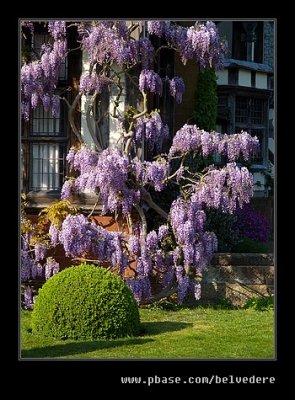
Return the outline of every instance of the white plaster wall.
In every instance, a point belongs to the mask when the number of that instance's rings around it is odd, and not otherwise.
[[[268,146],[271,152],[272,151],[274,154],[275,152],[275,142],[273,138],[269,138],[268,142]]]
[[[217,84],[220,85],[228,85],[228,71],[229,70],[225,69],[221,71],[217,71],[216,73],[217,77]]]
[[[117,99],[118,89],[116,86],[112,85],[110,89],[109,115],[109,147],[117,147],[121,136],[120,131],[121,124],[119,123],[118,119],[113,117],[114,111],[114,101]],[[119,99],[119,105],[116,110],[116,114],[120,116],[124,115],[125,108],[126,92],[125,90],[126,86],[125,78],[121,76],[121,84],[124,88]]]
[[[110,114],[109,119],[109,143],[110,147],[116,147],[120,138],[120,125],[118,122],[117,118],[113,118],[112,116],[114,112],[114,102],[117,97],[118,90],[115,86],[111,86],[110,92],[109,111]],[[81,98],[81,134],[83,139],[86,144],[93,148],[94,148],[94,144],[91,135],[87,126],[85,109],[87,105],[88,99],[84,94]],[[125,100],[126,94],[124,89],[119,99],[119,106],[117,109],[117,114],[123,116],[125,109]],[[87,51],[83,51],[82,60],[82,73],[89,72],[89,64],[87,55]],[[123,87],[125,87],[125,80],[123,77],[121,80]],[[96,130],[96,129],[93,122],[93,129]]]
[[[265,183],[265,175],[263,173],[259,172],[254,172],[253,175],[254,187],[254,191],[264,191],[265,189],[264,185]],[[258,181],[259,183],[260,181],[261,185],[257,184]]]
[[[118,90],[115,86],[111,86],[110,90],[109,109],[109,146],[114,147],[118,146],[118,142],[121,136],[120,132],[122,131],[121,126],[117,118],[112,117],[114,110],[114,102],[117,97]],[[83,95],[81,99],[81,134],[83,139],[88,146],[95,147],[89,131],[86,120],[85,111],[85,105],[87,105],[87,96]],[[121,79],[121,83],[123,87],[123,90],[119,99],[119,106],[116,111],[117,115],[121,116],[125,113],[126,91],[126,80],[122,75]],[[82,73],[89,72],[89,65],[87,53],[86,51],[83,51],[82,60]],[[139,38],[141,34],[145,29],[145,23],[140,23],[138,28],[133,31],[132,36],[137,39]],[[133,22],[132,21],[128,21],[129,25]],[[113,65],[113,69],[117,67]],[[96,128],[93,126],[94,130]]]
[[[117,147],[121,136],[122,128],[120,123],[117,118],[112,117],[114,110],[114,102],[117,96],[118,90],[115,86],[112,86],[110,90],[109,115],[109,147]],[[122,117],[125,111],[126,99],[126,82],[125,78],[121,75],[121,85],[123,86],[123,90],[121,95],[119,99],[119,107],[117,107],[116,113]],[[135,21],[129,20],[131,21],[127,21],[128,25],[129,26],[136,22],[139,26],[133,31],[131,36],[135,39],[138,40],[142,33],[145,37],[145,26],[146,22],[140,21]],[[114,64],[113,68],[119,71]]]
[[[94,143],[91,137],[86,121],[85,109],[85,105],[87,105],[87,96],[83,95],[81,98],[81,135],[85,143],[92,148],[95,148]],[[89,65],[87,51],[84,50],[82,53],[82,74],[89,71]]]
[[[259,72],[256,72],[256,88],[263,89],[267,89],[267,74]]]
[[[239,68],[239,73],[238,82],[240,86],[252,87],[251,86],[251,71],[240,69]]]

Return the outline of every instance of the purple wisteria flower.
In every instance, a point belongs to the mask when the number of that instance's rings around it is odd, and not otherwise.
[[[100,192],[100,197],[103,207],[103,213],[112,212],[118,210],[122,211],[124,215],[130,213],[133,204],[137,204],[140,200],[140,191],[132,188],[128,188],[127,181],[132,168],[129,163],[128,157],[117,149],[106,149],[99,154],[91,150],[84,145],[77,151],[71,149],[67,158],[72,168],[77,171],[80,171],[80,174],[75,181],[68,181],[63,185],[62,192],[62,198],[66,199],[75,191],[81,192],[88,190],[94,193]]]
[[[108,250],[112,252],[111,259],[112,266],[115,268],[119,268],[119,272],[122,277],[126,269],[129,264],[128,256],[124,253],[122,243],[122,235],[119,233],[113,232],[111,234],[112,239],[110,243],[109,242],[110,249]]]
[[[84,215],[80,214],[75,215],[68,215],[63,222],[59,236],[60,243],[63,244],[65,251],[67,256],[78,257],[91,251],[92,245],[92,241],[98,239],[98,233],[97,231]]]
[[[145,172],[143,178],[143,183],[146,184],[150,184],[154,187],[155,191],[162,191],[165,187],[167,184],[167,179],[169,175],[170,171],[170,166],[167,160],[159,158],[157,161],[151,162],[145,162]]]
[[[165,34],[166,39],[171,45],[176,47],[180,53],[183,64],[186,64],[187,60],[194,60],[199,63],[201,69],[212,67],[215,69],[222,69],[223,67],[225,55],[227,51],[227,43],[220,40],[218,31],[215,24],[209,21],[204,24],[199,22],[188,28],[182,27],[176,24],[172,24],[166,25]]]
[[[201,272],[206,266],[212,255],[217,249],[217,239],[215,234],[211,232],[205,232],[204,229],[206,220],[206,216],[200,205],[195,202],[189,200],[185,201],[179,196],[172,204],[170,211],[170,221],[175,238],[178,244],[173,253],[174,266],[176,267],[183,262],[183,266],[186,268],[190,266]],[[186,293],[188,287],[188,283],[186,283],[182,290]]]
[[[132,253],[137,255],[139,251],[140,247],[139,237],[135,235],[130,235],[129,238],[128,242],[128,246],[130,253]]]
[[[128,29],[126,21],[101,21],[97,24],[86,27],[88,28],[80,27],[81,39],[83,49],[87,50],[90,63],[92,66],[96,63],[103,65],[104,63],[113,62],[120,66],[127,65],[132,65],[139,61],[139,48],[138,43],[128,37]]]
[[[150,231],[147,235],[146,240],[147,249],[152,252],[155,252],[157,250],[158,244],[158,237],[157,233],[153,230],[154,231]]]
[[[148,33],[151,34],[153,34],[159,37],[161,37],[165,32],[167,28],[169,23],[168,21],[163,21],[155,20],[153,21],[148,21],[147,24]]]
[[[212,67],[216,69],[222,69],[223,67],[225,55],[227,52],[227,42],[220,40],[219,34],[215,24],[209,20],[207,23],[196,22],[195,25],[188,28],[183,27],[175,23],[168,21],[148,21],[147,27],[149,33],[165,39],[172,48],[176,48],[179,52],[183,63],[186,64],[187,60],[194,60],[199,63],[201,69]]]
[[[239,134],[234,134],[230,135],[213,132],[209,133],[203,130],[201,130],[195,125],[191,125],[185,124],[181,129],[177,131],[173,139],[173,142],[169,152],[169,158],[177,154],[183,154],[191,152],[199,153],[206,157],[215,152],[226,156],[230,162],[234,161],[241,157],[248,160],[250,154],[258,151],[259,147],[259,141],[256,136],[252,137],[249,133],[243,131]]]
[[[157,152],[160,152],[165,141],[169,136],[169,129],[167,125],[168,124],[164,124],[160,115],[156,110],[150,116],[141,117],[136,120],[134,142],[135,140],[136,145],[142,145],[143,140],[147,140],[146,141],[150,150],[156,149]]]
[[[42,243],[36,243],[34,248],[35,254],[35,260],[38,261],[43,260],[45,258],[48,248],[46,244]]]
[[[253,193],[253,177],[245,167],[239,168],[235,162],[242,156],[246,161],[259,147],[258,139],[246,133],[231,135],[203,131],[195,125],[186,124],[176,132],[168,155],[160,152],[169,139],[169,130],[158,110],[151,110],[151,102],[163,93],[163,81],[177,104],[181,103],[185,88],[183,79],[177,76],[172,77],[167,69],[167,77],[162,79],[157,65],[158,55],[162,57],[161,49],[156,51],[149,37],[138,37],[146,24],[141,21],[133,25],[123,21],[100,20],[77,23],[80,44],[89,61],[89,71],[81,75],[79,83],[79,95],[91,96],[100,94],[98,100],[103,101],[103,93],[120,82],[117,101],[122,93],[128,102],[127,85],[138,86],[144,101],[144,111],[140,113],[135,101],[122,112],[117,106],[118,125],[116,129],[120,139],[117,146],[97,152],[82,144],[80,148],[71,148],[67,156],[67,161],[75,176],[64,183],[61,195],[63,200],[69,199],[74,192],[91,192],[98,196],[102,207],[102,214],[114,213],[130,220],[135,210],[142,221],[127,225],[133,230],[131,235],[121,232],[109,232],[97,223],[92,217],[77,213],[67,215],[60,226],[51,223],[48,234],[52,245],[62,244],[67,256],[98,260],[103,265],[120,274],[132,291],[137,302],[141,303],[151,297],[151,278],[158,274],[160,283],[165,289],[177,286],[179,303],[183,303],[190,290],[198,301],[202,290],[197,276],[204,271],[217,247],[217,239],[215,234],[206,230],[206,220],[205,207],[217,208],[231,213],[249,201]],[[56,92],[60,68],[67,55],[66,21],[50,21],[47,28],[52,40],[42,46],[40,52],[21,68],[22,111],[25,119],[29,119],[30,111],[42,105],[46,111],[51,110],[53,118],[59,116],[61,99]],[[208,67],[218,69],[222,67],[227,44],[221,42],[215,24],[211,22],[197,22],[189,28],[182,26],[175,22],[154,20],[147,23],[147,31],[159,43],[170,50],[176,50],[184,64],[189,60],[196,60],[201,70]],[[26,284],[44,274],[46,280],[59,271],[59,264],[51,257],[45,258],[48,245],[40,241],[33,246],[34,241],[24,235],[21,257],[21,278]],[[154,204],[147,199],[147,192],[162,192],[173,177],[181,188],[179,197],[172,203],[167,223],[149,232],[143,213]],[[228,164],[219,169],[211,166],[199,173],[190,173],[186,158],[194,153],[207,158],[217,152],[224,156]],[[27,307],[33,307],[32,288],[26,286],[24,300]],[[179,169],[170,177],[174,157],[178,159]],[[156,158],[144,160],[145,150],[152,157],[157,152]],[[134,276],[130,277],[126,270],[131,263]],[[122,84],[126,77],[127,88]]]
[[[64,200],[68,200],[71,196],[74,191],[75,186],[74,181],[70,179],[70,180],[65,181],[62,187],[61,194],[61,199]]]
[[[163,87],[162,79],[161,78],[155,71],[151,70],[143,69],[140,74],[139,81],[139,87],[140,91],[145,92],[149,92],[157,94],[162,95]]]
[[[178,104],[180,104],[182,101],[182,96],[185,90],[185,87],[183,79],[180,77],[175,76],[173,79],[169,80],[168,79],[169,85],[169,87],[171,96],[173,96]]]
[[[228,163],[226,166],[220,169],[210,168],[201,181],[197,182],[194,188],[194,193],[191,197],[191,201],[199,206],[206,205],[207,207],[220,208],[225,212],[233,213],[233,212],[237,207],[249,202],[253,194],[253,176],[246,167],[239,168],[235,163]]]
[[[60,108],[60,101],[59,96],[55,95],[53,95],[51,99],[51,105],[52,115],[53,117],[57,117],[59,116]]]
[[[188,275],[185,275],[178,283],[178,299],[180,304],[182,304],[188,291],[189,287],[189,285],[190,279]]]
[[[169,232],[169,227],[166,223],[166,225],[161,225],[158,229],[158,238],[160,242]]]
[[[81,172],[81,174],[89,173],[96,165],[98,160],[98,154],[85,145],[82,145],[80,149],[76,152],[74,148],[71,148],[67,159],[73,169]]]
[[[129,161],[127,156],[122,154],[118,149],[107,149],[101,153],[96,166],[92,173],[89,176],[86,186],[91,189],[99,188],[100,192],[100,196],[103,206],[103,214],[109,211],[114,212],[121,206],[124,214],[129,213],[133,204],[137,202],[140,194],[136,191],[128,188],[127,183],[129,168]],[[124,198],[124,204],[121,203]]]
[[[85,73],[81,76],[80,81],[80,93],[87,95],[94,93],[92,92],[102,93],[112,82],[112,80],[102,75],[97,75],[96,73],[88,74],[90,73]]]
[[[141,56],[142,69],[147,70],[153,66],[155,54],[155,50],[150,40],[149,39],[144,37],[139,39],[139,52]]]
[[[23,65],[21,69],[21,73],[22,113],[25,120],[29,120],[30,110],[35,108],[42,102],[43,105],[46,111],[51,107],[53,116],[58,116],[59,110],[59,105],[60,101],[58,97],[55,93],[56,86],[59,78],[59,73],[61,65],[67,54],[67,42],[65,36],[65,21],[50,21],[48,25],[49,32],[55,39],[53,46],[43,45],[40,60],[34,60]]]
[[[113,268],[119,267],[119,270],[122,276],[128,265],[128,256],[124,249],[125,248],[124,241],[121,233],[115,232],[110,232],[98,225],[94,221],[90,222],[83,214],[78,214],[74,215],[68,215],[63,222],[59,235],[59,241],[64,247],[67,256],[76,257],[85,256],[91,254],[101,261],[110,261]],[[52,261],[50,269],[54,271],[54,266]]]
[[[32,309],[34,303],[32,290],[31,286],[27,285],[25,286],[24,295],[24,304],[26,309]]]
[[[238,229],[241,236],[245,236],[253,240],[263,241],[267,241],[269,237],[271,230],[270,224],[268,222],[262,214],[262,213],[254,209],[252,205],[248,204],[244,204],[242,208],[237,208],[236,212],[237,220],[236,225]]]
[[[31,258],[29,252],[24,250],[21,250],[21,281],[24,282],[28,281],[30,280],[32,275],[32,271],[34,268],[35,260]]]
[[[151,287],[150,282],[148,277],[141,277],[139,278],[128,278],[126,281],[127,286],[131,289],[138,304],[142,303],[143,300],[148,299],[151,295]]]
[[[58,273],[60,269],[59,263],[51,257],[49,257],[46,259],[45,268],[45,279],[47,280],[52,276]]]
[[[66,32],[66,22],[64,21],[49,21],[48,24],[48,30],[55,40],[57,40],[65,36]]]

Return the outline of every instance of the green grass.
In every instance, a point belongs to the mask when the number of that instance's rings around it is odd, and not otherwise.
[[[22,358],[63,358],[132,359],[174,359],[178,358],[197,359],[269,359],[274,358],[274,311],[261,312],[253,310],[218,310],[211,308],[186,308],[175,311],[152,309],[140,309],[142,328],[142,333],[139,337],[110,340],[86,341],[75,341],[71,340],[63,341],[34,335],[31,331],[31,312],[22,310],[21,338]]]

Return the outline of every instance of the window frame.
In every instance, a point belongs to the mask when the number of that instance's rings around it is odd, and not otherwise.
[[[31,45],[34,51],[38,57],[38,59],[40,59],[41,51],[41,47],[37,47],[37,49],[35,45],[36,39],[38,36],[42,36],[44,38],[39,42],[43,44],[47,43],[52,44],[53,40],[53,39],[49,34],[47,31],[38,31],[36,32],[35,32],[31,40]],[[60,70],[59,75],[59,83],[67,82],[68,80],[69,75],[68,64],[68,57],[66,56],[64,60],[65,61],[62,61]]]
[[[260,148],[259,155],[251,157],[251,163],[265,165],[267,160],[267,152],[266,154],[268,138],[267,131],[267,120],[268,100],[263,97],[247,94],[242,95],[240,94],[235,96],[235,128],[236,132],[240,132],[242,130],[247,131],[249,134],[256,135],[259,130],[261,133]],[[238,99],[243,99],[248,103],[248,107],[245,114],[245,121],[237,121]],[[257,120],[257,116],[255,114],[255,107],[253,106],[258,100],[261,104],[261,110],[256,111],[257,112],[261,112],[260,121]]]
[[[69,131],[67,121],[67,110],[66,105],[61,99],[61,105],[62,115],[60,119],[64,119],[63,124],[64,128],[64,132],[60,135],[48,135],[44,134],[40,135],[32,134],[31,128],[32,124],[32,112],[29,121],[24,123],[24,128],[22,133],[22,137],[21,141],[23,158],[23,191],[27,193],[34,192],[54,192],[59,193],[62,186],[62,181],[59,187],[55,189],[34,189],[33,184],[33,158],[32,160],[33,145],[36,144],[40,145],[43,144],[52,144],[62,146],[64,147],[63,154],[63,164],[62,169],[59,174],[65,177],[67,172],[66,168],[66,164],[65,160],[68,149],[69,143]],[[43,108],[43,105],[38,106]],[[59,156],[59,161],[61,158]]]
[[[233,35],[232,54],[232,58],[235,59],[257,63],[263,63],[263,42],[264,38],[263,27],[264,20],[258,21],[233,21]],[[253,42],[253,56],[254,56],[253,60],[249,59],[247,45]],[[253,33],[251,34],[252,29],[253,23],[257,23]]]
[[[26,193],[36,193],[40,192],[50,194],[54,193],[58,196],[62,187],[63,179],[67,175],[66,155],[68,151],[71,139],[70,136],[71,133],[67,116],[68,109],[66,103],[60,99],[60,105],[59,128],[57,131],[55,119],[51,116],[51,109],[46,115],[44,109],[40,115],[40,120],[48,119],[45,123],[41,123],[41,131],[33,131],[33,110],[28,121],[21,120],[21,144],[22,166],[21,170],[22,178],[22,191]],[[39,188],[35,189],[33,185],[33,144],[42,145],[51,144],[59,146],[58,162],[54,157],[52,161],[48,160],[44,162],[40,161],[40,166],[48,162],[47,169],[49,175],[50,163],[62,162],[62,167],[59,167],[59,172],[62,176],[60,183],[55,189],[45,189]],[[34,25],[34,35],[29,35],[24,40],[23,45],[27,45],[31,47],[40,60],[41,46],[44,43],[51,43],[52,39],[45,28],[40,22]],[[63,72],[65,68],[66,73],[61,76],[60,73],[57,87],[56,94],[63,94],[68,100],[69,94],[65,90],[69,85],[70,73],[68,56],[63,62],[64,67],[60,68]],[[52,132],[50,132],[50,127],[51,123],[53,128]],[[48,177],[48,183],[53,179]],[[43,108],[42,104],[37,107]],[[60,149],[63,145],[63,150]],[[49,155],[49,149],[47,154]]]

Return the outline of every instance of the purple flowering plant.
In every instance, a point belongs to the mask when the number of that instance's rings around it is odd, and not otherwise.
[[[252,240],[264,242],[268,240],[271,232],[271,228],[268,222],[262,214],[262,213],[254,209],[252,205],[246,203],[243,208],[238,208],[236,211],[236,226],[241,236],[244,236]]]
[[[32,55],[31,61],[25,61],[21,69],[22,112],[24,120],[29,120],[31,110],[41,105],[56,116],[61,101],[66,102],[72,132],[76,135],[78,144],[70,149],[66,159],[70,169],[75,175],[65,181],[61,193],[62,202],[68,202],[63,214],[59,213],[60,218],[49,217],[50,228],[44,240],[31,242],[32,228],[23,233],[22,263],[22,280],[27,283],[42,270],[47,280],[60,269],[54,259],[46,256],[46,250],[61,244],[67,256],[87,260],[90,255],[97,260],[97,264],[108,263],[109,268],[119,273],[133,292],[138,303],[149,302],[177,292],[180,304],[191,290],[197,299],[201,297],[200,275],[208,264],[212,255],[217,249],[217,238],[214,232],[206,231],[206,208],[220,209],[230,213],[249,202],[253,192],[253,179],[247,168],[237,166],[236,161],[242,157],[246,160],[258,149],[259,141],[246,132],[230,135],[204,131],[193,125],[186,124],[175,133],[170,150],[166,153],[162,153],[162,148],[169,135],[169,127],[162,121],[161,110],[151,110],[149,99],[153,96],[163,96],[163,83],[168,84],[169,92],[177,104],[181,103],[186,90],[182,77],[162,77],[156,72],[157,56],[163,47],[176,52],[184,66],[189,59],[195,61],[200,69],[213,68],[217,70],[222,68],[226,50],[226,43],[220,40],[217,28],[213,22],[197,22],[190,27],[183,27],[172,21],[84,21],[73,23],[62,21],[50,21],[47,28],[52,42],[43,45],[39,59]],[[60,68],[70,50],[67,46],[67,32],[74,25],[78,31],[80,49],[88,58],[89,70],[81,74],[78,92],[72,103],[56,90]],[[69,205],[73,194],[86,191],[95,194],[102,207],[102,214],[109,213],[123,216],[128,223],[129,232],[109,232],[90,218],[94,210],[87,216]],[[117,120],[119,139],[115,146],[107,147],[99,129],[92,128],[98,120],[91,121],[97,114],[101,93],[108,92],[114,87],[118,95],[114,102],[111,116]],[[85,114],[93,144],[91,148],[84,143],[79,127],[75,125],[73,114],[82,96],[88,97]],[[227,157],[228,163],[220,168],[212,164],[201,171],[191,171],[188,159],[193,155],[208,157],[217,152]],[[156,204],[151,195],[151,189],[158,193],[162,191],[171,183],[179,187],[179,196],[172,202],[168,213]],[[137,107],[129,105],[124,114],[119,110],[120,97],[124,90],[124,78],[136,89],[139,101]],[[165,223],[149,232],[146,219],[146,211],[149,207],[165,219]],[[155,294],[150,281],[156,274],[163,290]],[[157,155],[150,161],[143,159],[143,145]],[[164,46],[155,48],[151,40],[152,35],[161,38]],[[25,299],[28,309],[33,304],[27,284]],[[24,28],[33,31],[30,21],[24,21]],[[128,268],[133,270],[133,275],[125,274]],[[172,244],[167,251],[167,237]],[[171,165],[176,162],[178,166],[174,171]]]

